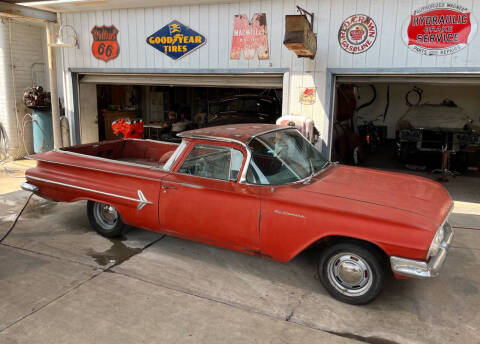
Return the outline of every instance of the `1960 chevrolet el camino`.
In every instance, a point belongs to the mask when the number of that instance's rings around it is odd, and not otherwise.
[[[286,263],[306,249],[312,248],[318,251],[318,272],[323,285],[334,298],[352,304],[365,304],[376,298],[383,288],[385,276],[391,270],[396,277],[435,277],[443,264],[453,236],[452,228],[447,221],[453,203],[446,190],[439,184],[416,176],[338,165],[326,160],[296,129],[266,124],[243,124],[207,128],[183,132],[181,144],[129,139],[75,146],[32,156],[38,163],[36,168],[28,170],[23,188],[45,198],[57,201],[88,200],[87,211],[90,222],[98,233],[109,238],[120,235],[126,224],[243,252]]]

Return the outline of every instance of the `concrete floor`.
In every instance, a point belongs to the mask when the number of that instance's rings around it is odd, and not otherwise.
[[[24,176],[25,174],[25,170],[36,166],[36,161],[30,160],[17,160],[15,161],[4,161],[0,162],[0,195],[3,194],[8,193],[19,190],[21,185],[25,180]]]
[[[480,210],[477,203],[468,201],[474,196],[464,196],[457,204],[452,220],[456,233],[456,238],[440,277],[430,280],[402,280],[388,279],[384,293],[369,306],[351,306],[332,300],[318,282],[312,255],[306,252],[287,265],[137,229],[130,229],[121,240],[110,240],[99,236],[89,227],[84,202],[69,204],[49,202],[33,197],[12,233],[0,246],[0,343],[130,343],[135,342],[190,343],[350,343],[358,341],[372,343],[480,343],[480,274]],[[27,198],[27,193],[19,191],[0,196],[0,236],[7,231]],[[450,187],[472,194],[469,182],[458,178]]]

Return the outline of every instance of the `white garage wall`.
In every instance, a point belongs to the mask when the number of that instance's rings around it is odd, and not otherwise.
[[[6,130],[9,142],[9,154],[14,158],[24,157],[26,148],[30,154],[33,153],[33,140],[31,123],[27,122],[23,128],[24,115],[33,111],[25,107],[23,103],[23,97],[24,89],[33,86],[34,79],[43,86],[48,83],[45,74],[39,71],[47,69],[44,53],[45,46],[43,25],[34,24],[25,21],[3,18],[0,22],[0,121]],[[32,68],[37,72],[32,75]],[[22,138],[22,129],[24,129],[24,137]]]
[[[480,38],[478,34],[468,48],[452,56],[438,57],[422,56],[410,51],[403,43],[400,32],[403,22],[408,19],[413,10],[433,1],[416,0],[262,0],[241,3],[161,7],[155,8],[67,13],[61,15],[62,23],[72,25],[79,35],[81,49],[64,49],[64,70],[67,74],[68,68],[121,68],[140,69],[145,68],[174,69],[256,69],[285,68],[289,70],[289,76],[285,83],[284,98],[288,103],[284,108],[288,114],[301,114],[311,117],[320,131],[324,141],[328,142],[329,119],[326,98],[328,68],[417,68],[434,67],[444,72],[446,67],[480,67]],[[266,13],[271,59],[260,61],[256,58],[252,60],[229,60],[234,14],[246,14],[250,19],[253,13]],[[204,35],[207,40],[207,44],[176,62],[146,43],[146,37],[174,19],[179,21]],[[314,30],[318,35],[318,48],[315,60],[299,59],[283,46],[285,14],[296,14],[296,4],[315,14]],[[369,14],[377,24],[378,34],[375,44],[366,53],[355,55],[348,54],[340,48],[337,37],[339,27],[344,19],[355,13]],[[95,25],[112,25],[119,29],[120,56],[115,60],[106,63],[93,57],[91,53],[92,36],[90,32]],[[317,87],[317,101],[314,105],[303,105],[298,101],[301,87]],[[460,3],[471,9],[476,17],[480,19],[480,1],[466,0]],[[71,85],[67,84],[67,113],[72,113]]]

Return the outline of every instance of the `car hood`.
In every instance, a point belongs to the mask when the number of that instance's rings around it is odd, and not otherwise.
[[[406,174],[340,165],[334,165],[326,171],[315,177],[310,184],[301,189],[307,192],[318,193],[372,204],[382,207],[386,207],[395,209],[424,217],[438,226],[443,222],[453,204],[452,200],[444,187],[438,183],[425,178]]]

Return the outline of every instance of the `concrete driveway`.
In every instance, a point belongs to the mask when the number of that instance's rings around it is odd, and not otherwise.
[[[384,293],[369,306],[351,306],[338,302],[328,296],[317,280],[313,255],[306,252],[287,265],[138,229],[130,229],[121,240],[108,240],[97,235],[89,226],[84,202],[71,204],[53,203],[33,197],[12,233],[0,247],[0,343],[130,343],[135,342],[160,343],[306,343],[349,343],[353,342],[382,343],[480,343],[480,213],[475,204],[467,202],[459,203],[458,210],[452,217],[456,232],[456,238],[440,277],[430,280],[402,280],[388,279]],[[18,191],[0,197],[0,235],[6,232],[28,196],[24,191]]]

